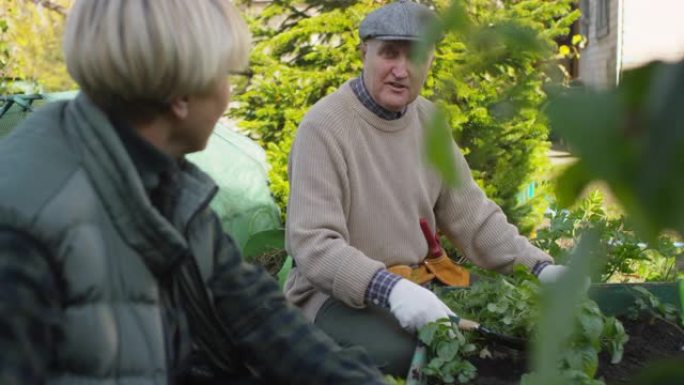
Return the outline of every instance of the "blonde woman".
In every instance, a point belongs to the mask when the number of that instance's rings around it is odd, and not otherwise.
[[[228,75],[246,65],[250,36],[237,10],[226,0],[77,0],[69,13],[63,45],[68,69],[83,91],[75,100],[52,104],[35,113],[0,144],[0,384],[209,384],[213,383],[382,384],[379,373],[368,365],[366,356],[353,350],[342,350],[288,307],[274,282],[262,270],[243,263],[233,241],[222,233],[217,217],[207,206],[217,189],[211,179],[184,159],[185,154],[203,149],[230,96]]]

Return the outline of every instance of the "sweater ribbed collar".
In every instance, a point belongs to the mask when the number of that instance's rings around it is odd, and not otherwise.
[[[363,80],[363,73],[358,77],[350,81],[350,85],[360,102],[371,111],[380,117],[386,120],[395,120],[400,118],[404,115],[406,108],[401,111],[391,111],[378,104],[373,98],[368,91]]]
[[[375,128],[387,132],[395,132],[403,130],[411,124],[416,121],[417,110],[416,101],[413,102],[407,106],[404,114],[399,118],[392,120],[387,120],[380,117],[367,108],[357,97],[352,88],[349,80],[340,87],[339,91],[345,100],[362,119]]]

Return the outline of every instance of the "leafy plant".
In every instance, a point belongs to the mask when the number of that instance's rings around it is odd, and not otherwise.
[[[448,323],[431,323],[421,329],[418,334],[419,341],[426,345],[429,359],[428,363],[421,371],[430,378],[449,384],[454,382],[465,383],[476,377],[476,368],[464,358],[476,351],[476,346],[468,341],[465,335]]]
[[[477,272],[483,276],[468,289],[453,289],[438,291],[440,298],[461,317],[474,320],[500,333],[527,338],[538,338],[540,311],[543,304],[539,282],[522,266],[516,268],[511,276],[496,275],[490,272]],[[603,384],[594,378],[598,367],[598,353],[605,349],[611,356],[611,361],[615,363],[621,361],[623,346],[628,338],[621,323],[613,317],[604,317],[596,303],[585,296],[579,296],[579,301],[574,305],[570,302],[558,306],[570,306],[570,328],[559,344],[560,348],[556,364],[559,378],[571,379],[578,384]],[[452,335],[449,327],[435,322],[420,331],[419,337],[429,348],[432,366],[425,374],[448,383],[462,375],[466,378],[474,378],[476,372],[462,362],[480,350],[482,357],[486,356],[488,342],[471,333]],[[538,380],[535,374],[525,375],[522,383],[533,383]]]
[[[629,339],[621,322],[620,322],[614,317],[608,317],[604,319],[604,325],[601,337],[601,346],[610,354],[612,365],[621,362],[624,351],[624,345]]]
[[[653,242],[647,243],[637,235],[636,230],[630,222],[623,216],[612,218],[605,212],[603,195],[596,189],[571,209],[561,209],[553,205],[546,215],[550,225],[537,231],[537,236],[532,241],[536,246],[546,251],[555,258],[557,263],[565,264],[568,252],[576,246],[578,236],[584,229],[593,228],[599,233],[599,244],[606,253],[605,263],[597,279],[603,282],[611,280],[672,280],[677,277],[676,256],[681,252],[681,248],[675,245],[672,237],[665,234],[659,235]]]
[[[593,378],[598,368],[598,353],[601,349],[600,338],[604,330],[604,322],[602,314],[594,301],[586,300],[579,304],[577,311],[575,313],[576,318],[574,328],[570,338],[567,342],[569,347],[563,350],[560,366],[561,370],[580,371],[586,374],[589,378]]]
[[[670,304],[663,304],[653,293],[642,287],[637,286],[630,288],[634,296],[635,300],[634,305],[629,308],[628,317],[634,320],[641,318],[645,316],[650,317],[655,317],[660,318],[669,322],[676,322],[679,317],[679,313],[675,307]]]
[[[508,277],[478,269],[474,272],[482,278],[471,286],[469,290],[449,290],[440,295],[442,300],[457,314],[463,318],[476,320],[485,325],[496,325],[496,331],[513,336],[529,336],[533,330],[534,323],[538,316],[536,312],[538,306],[529,306],[538,302],[539,286],[526,268],[519,266],[512,276]]]

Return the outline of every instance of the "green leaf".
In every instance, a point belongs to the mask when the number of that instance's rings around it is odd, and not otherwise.
[[[535,378],[540,383],[553,384],[560,383],[556,380],[560,377],[558,364],[563,357],[572,367],[581,366],[590,372],[592,361],[589,350],[584,346],[577,346],[570,350],[564,349],[572,335],[575,311],[584,298],[583,291],[579,289],[584,285],[585,279],[592,266],[591,260],[597,257],[596,252],[598,241],[598,233],[594,231],[587,231],[582,237],[580,243],[574,252],[572,261],[567,272],[555,283],[546,285],[542,305],[542,316],[539,322],[538,332],[534,339],[533,368],[539,373]],[[579,349],[584,350],[578,354],[574,352]],[[595,357],[597,350],[592,348]]]
[[[458,344],[453,343],[450,341],[441,341],[437,347],[437,356],[446,361],[449,361],[454,359],[458,353],[459,349]]]
[[[426,149],[428,160],[433,167],[438,171],[446,183],[451,186],[456,186],[459,181],[459,177],[455,165],[456,163],[451,134],[446,121],[446,117],[444,113],[441,109],[437,109],[434,114],[426,134]]]
[[[419,330],[418,335],[420,341],[427,345],[431,345],[432,343],[438,328],[438,325],[434,323],[430,323]]]
[[[589,314],[582,312],[579,316],[583,336],[587,339],[589,343],[598,348],[599,338],[604,328],[604,324],[600,313],[596,314]]]
[[[598,351],[594,348],[590,346],[585,346],[583,347],[567,351],[566,360],[568,364],[569,368],[579,370],[585,373],[589,378],[593,378],[598,367]]]

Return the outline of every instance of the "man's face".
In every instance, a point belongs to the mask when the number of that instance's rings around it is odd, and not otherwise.
[[[364,83],[370,94],[379,105],[391,111],[401,111],[417,98],[424,83],[434,54],[430,52],[426,61],[421,63],[415,63],[411,61],[412,42],[408,41],[402,41],[370,39],[362,44],[362,54],[364,65]]]

